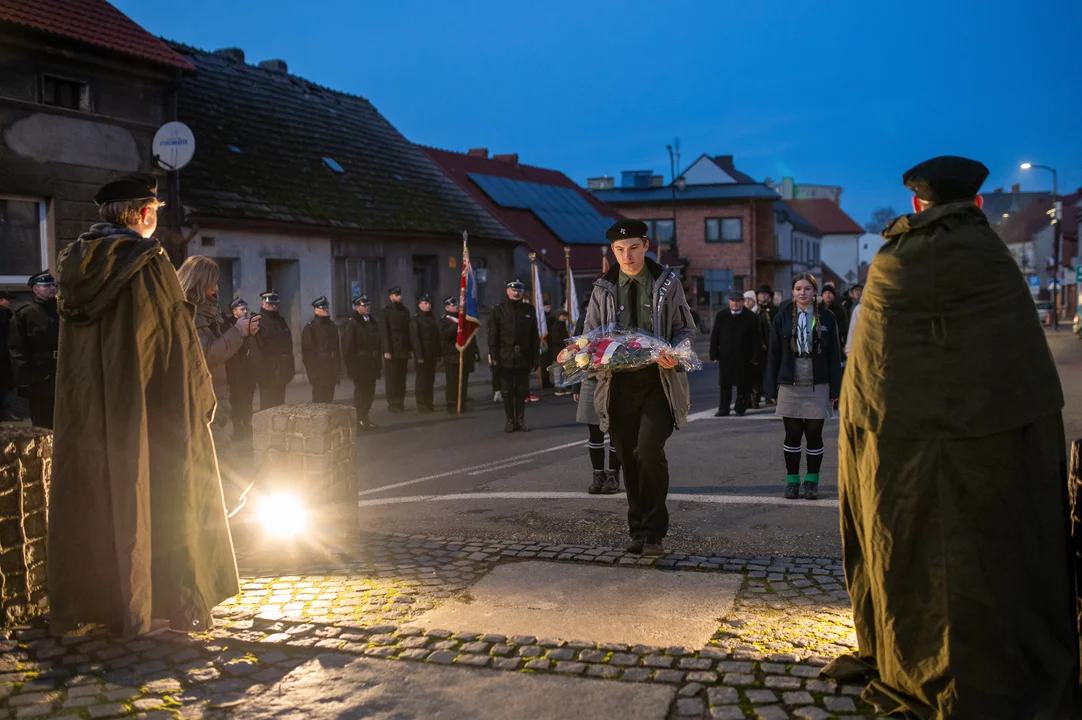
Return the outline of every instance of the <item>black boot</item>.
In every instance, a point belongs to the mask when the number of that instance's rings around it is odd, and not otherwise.
[[[521,432],[531,432],[531,429],[525,425],[524,420],[524,416],[521,415],[517,417],[516,425],[516,429]]]
[[[604,484],[601,489],[601,494],[617,494],[620,490],[620,484],[618,470],[609,470],[605,472]]]
[[[604,470],[594,470],[591,484],[588,489],[588,493],[592,495],[601,494],[606,479]]]
[[[517,427],[514,419],[508,416],[505,428],[505,433],[512,433],[516,431]]]
[[[629,545],[625,549],[627,553],[638,555],[642,554],[645,542],[643,537],[640,536],[633,539]]]

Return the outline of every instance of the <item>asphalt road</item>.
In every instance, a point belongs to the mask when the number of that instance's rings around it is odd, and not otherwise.
[[[458,417],[444,413],[388,415],[380,402],[372,418],[384,426],[357,439],[361,478],[360,509],[362,528],[433,536],[531,540],[545,543],[616,547],[626,542],[625,496],[589,496],[585,491],[591,477],[586,448],[586,427],[575,422],[573,399],[551,396],[527,407],[527,422],[534,432],[504,434],[502,408],[473,390],[475,409]],[[840,557],[837,503],[836,421],[828,421],[825,436],[827,447],[818,502],[783,500],[782,426],[770,409],[741,418],[712,419],[717,403],[716,370],[711,366],[691,376],[693,421],[666,444],[671,476],[669,503],[671,526],[666,545],[676,551],[691,553],[711,551],[763,555]],[[1067,397],[1065,417],[1068,438],[1082,437],[1082,341],[1067,332],[1048,335]]]

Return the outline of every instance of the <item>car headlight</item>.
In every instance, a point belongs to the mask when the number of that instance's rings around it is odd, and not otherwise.
[[[289,493],[276,493],[260,499],[258,503],[258,518],[266,534],[273,537],[284,538],[292,538],[304,533],[307,526],[307,514],[303,504],[296,495]]]

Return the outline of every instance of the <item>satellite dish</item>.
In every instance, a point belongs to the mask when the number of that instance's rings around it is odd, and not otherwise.
[[[178,171],[187,165],[192,159],[195,149],[195,138],[190,128],[183,123],[174,121],[165,124],[157,131],[153,139],[152,150],[154,158],[161,167],[171,171]]]

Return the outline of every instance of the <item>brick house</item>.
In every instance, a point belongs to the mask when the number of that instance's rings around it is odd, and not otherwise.
[[[423,152],[400,134],[366,99],[326,88],[289,73],[285,61],[273,59],[250,65],[238,48],[210,52],[172,43],[171,47],[196,69],[179,90],[179,119],[192,127],[197,147],[193,160],[180,175],[189,253],[215,257],[222,270],[220,293],[223,305],[240,296],[256,306],[259,293],[272,287],[282,295],[282,313],[293,331],[295,351],[300,354],[300,329],[312,313],[310,302],[323,294],[330,299],[332,317],[343,322],[352,313],[352,297],[366,293],[377,308],[387,304],[387,288],[401,285],[406,306],[416,312],[415,297],[426,292],[438,300],[458,290],[463,230],[469,233],[472,260],[496,280],[513,274],[515,249],[522,241],[455,184]]]
[[[779,200],[777,193],[734,167],[732,157],[702,155],[677,178],[675,188],[663,185],[662,178],[647,171],[625,171],[617,188],[609,178],[591,178],[590,183],[594,197],[619,210],[625,216],[644,220],[650,225],[652,236],[665,248],[671,243],[674,217],[679,255],[686,264],[685,281],[690,304],[699,310],[707,329],[712,321],[713,309],[725,306],[728,291],[753,289],[761,282],[773,282],[774,267],[790,261],[779,257],[775,244],[775,201]]]
[[[530,273],[528,254],[534,252],[541,266],[540,273],[546,295],[560,305],[565,302],[566,248],[570,249],[570,264],[580,301],[588,297],[592,283],[602,269],[602,259],[608,252],[610,262],[614,262],[604,233],[621,215],[614,209],[601,202],[561,172],[520,163],[517,154],[497,154],[490,157],[487,149],[471,149],[466,153],[423,147],[425,153],[457,184],[479,204],[525,241],[525,245],[516,251],[515,275],[528,284]]]
[[[153,165],[151,143],[156,130],[173,117],[177,85],[182,73],[194,69],[186,59],[103,0],[0,0],[0,288],[26,291],[27,277],[54,264],[57,253],[99,219],[92,199],[98,188],[121,173],[154,171],[160,175],[160,193],[168,202],[173,195],[166,176]],[[162,212],[160,236],[168,245],[176,204],[171,202]]]

